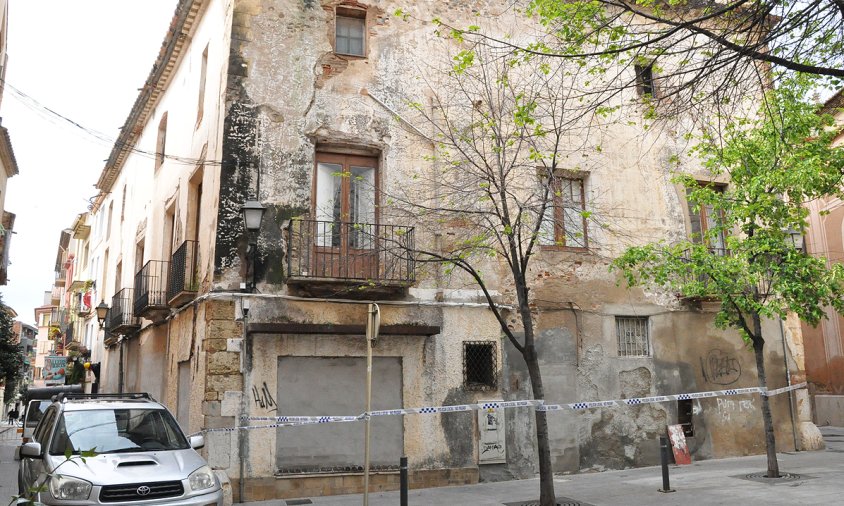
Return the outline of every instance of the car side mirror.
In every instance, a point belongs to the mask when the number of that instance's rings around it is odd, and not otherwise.
[[[194,435],[189,437],[189,443],[192,448],[196,450],[203,448],[205,445],[204,437],[201,435]]]
[[[20,449],[20,456],[23,458],[27,458],[42,459],[42,449],[40,443],[36,442],[30,442],[22,445]]]

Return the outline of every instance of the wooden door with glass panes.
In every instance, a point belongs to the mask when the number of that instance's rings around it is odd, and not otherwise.
[[[312,275],[317,277],[361,280],[378,278],[378,237],[376,195],[378,180],[376,157],[328,153],[318,153],[316,157],[316,170],[313,200],[315,221],[309,233],[314,244],[310,264]]]

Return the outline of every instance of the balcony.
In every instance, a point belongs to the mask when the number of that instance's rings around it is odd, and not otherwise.
[[[114,334],[125,334],[140,328],[140,324],[139,320],[133,313],[133,297],[131,288],[124,288],[116,293],[112,298],[111,306],[106,325],[108,332]]]
[[[134,283],[134,296],[133,306],[134,316],[156,321],[163,319],[169,312],[169,307],[167,303],[167,278],[169,267],[169,261],[149,260],[135,276]]]
[[[198,290],[198,273],[197,269],[198,257],[198,241],[186,241],[174,252],[170,263],[166,297],[168,304],[172,307],[179,307],[194,298]]]
[[[374,292],[393,293],[403,290],[415,281],[414,228],[405,226],[322,221],[296,219],[291,222],[287,230],[287,264],[288,284],[315,293],[322,291],[336,293],[338,284],[349,284],[367,288],[360,292],[370,295]]]
[[[54,286],[51,290],[50,305],[56,306],[60,304],[62,297],[62,292],[63,292],[62,288]]]
[[[61,270],[60,272],[55,272],[55,277],[54,286],[57,287],[65,287],[66,285],[66,274],[65,270]]]
[[[58,329],[61,333],[65,333],[68,329],[70,325],[70,316],[68,312],[64,309],[52,308],[51,313],[50,326]]]
[[[707,274],[703,273],[696,275],[687,272],[683,279],[684,284],[689,284],[696,283],[700,284],[704,291],[702,295],[688,296],[678,294],[678,297],[685,303],[697,307],[702,307],[701,304],[718,301],[719,299],[709,294],[710,285],[713,283]],[[725,248],[708,247],[707,250],[710,255],[721,257],[730,256],[731,252]],[[687,250],[683,254],[683,259],[686,263],[691,261],[691,252]]]

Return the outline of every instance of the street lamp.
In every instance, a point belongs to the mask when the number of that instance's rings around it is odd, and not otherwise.
[[[100,329],[104,328],[106,318],[109,310],[109,306],[105,304],[104,300],[101,300],[101,303],[95,308],[96,314]]]
[[[266,209],[261,203],[256,200],[250,199],[245,202],[241,208],[242,216],[248,236],[247,259],[247,270],[252,272],[247,272],[248,281],[246,282],[247,290],[251,292],[255,286],[255,259],[257,247],[257,237],[261,224],[264,213]]]
[[[256,200],[247,200],[241,208],[241,211],[247,231],[251,234],[255,234],[260,228],[262,218],[266,209],[261,203]]]
[[[796,250],[801,252],[805,252],[805,244],[803,232],[792,228],[785,231],[788,236],[791,246]]]

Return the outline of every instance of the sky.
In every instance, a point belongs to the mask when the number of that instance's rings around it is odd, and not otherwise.
[[[52,289],[55,262],[61,231],[70,227],[77,215],[88,210],[89,200],[98,193],[94,187],[110,153],[112,145],[152,67],[177,5],[177,0],[9,0],[6,86],[0,106],[2,125],[8,129],[19,171],[8,183],[5,209],[17,215],[11,244],[7,286],[0,287],[4,303],[14,309],[23,323],[35,323],[34,308],[43,305],[44,292]],[[48,109],[84,127],[80,128],[50,113]],[[103,141],[90,132],[99,132],[109,140]]]

